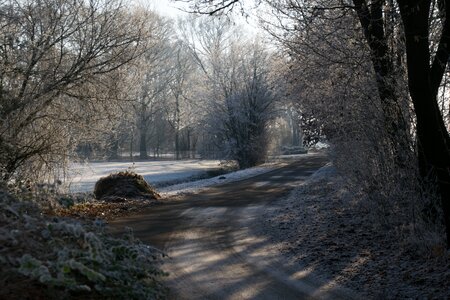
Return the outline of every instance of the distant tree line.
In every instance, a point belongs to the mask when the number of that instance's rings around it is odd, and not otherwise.
[[[63,0],[22,1],[0,0],[0,7],[0,140],[0,175],[3,180],[43,179],[52,181],[64,175],[64,169],[73,161],[88,159],[145,159],[170,155],[174,159],[201,157],[236,160],[242,168],[264,162],[268,149],[268,129],[276,116],[283,115],[274,104],[281,99],[270,53],[259,38],[244,38],[239,27],[228,20],[201,19],[190,17],[180,20],[168,19],[141,7],[130,7],[117,0],[94,0],[86,2]]]

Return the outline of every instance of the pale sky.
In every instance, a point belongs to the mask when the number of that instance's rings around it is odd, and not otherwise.
[[[187,11],[189,10],[187,4],[182,2],[175,2],[168,0],[129,0],[130,2],[135,3],[139,3],[144,6],[156,11],[163,16],[174,18],[181,17],[189,15],[189,13],[182,10],[183,8]],[[241,26],[247,30],[251,33],[261,33],[262,30],[258,28],[256,18],[251,16],[247,19],[241,16],[237,13],[238,14],[234,14],[234,21]],[[203,17],[209,17],[208,15]]]
[[[146,3],[151,3],[151,8],[153,8],[157,11],[162,15],[171,17],[175,18],[179,16],[184,16],[190,14],[185,12],[184,12],[178,8],[185,8],[187,11],[187,5],[186,7],[185,3],[179,2],[174,3],[174,2],[167,0],[152,0],[150,1],[146,1]]]
[[[155,11],[164,16],[174,18],[185,16],[190,13],[182,11],[182,9],[188,10],[188,5],[183,2],[176,2],[168,0],[127,0],[132,3],[136,3],[143,6]]]

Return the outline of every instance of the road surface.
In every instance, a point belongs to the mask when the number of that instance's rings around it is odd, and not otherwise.
[[[113,232],[120,232],[125,227],[131,227],[138,238],[165,251],[170,257],[162,268],[171,274],[167,280],[167,285],[171,288],[170,299],[345,299],[354,298],[351,293],[320,278],[320,271],[307,269],[299,269],[298,265],[291,265],[277,254],[268,238],[258,232],[257,218],[261,211],[277,201],[327,162],[327,158],[321,155],[307,156],[284,167],[241,181],[212,187],[202,192],[171,200],[134,215],[115,221],[111,224]]]

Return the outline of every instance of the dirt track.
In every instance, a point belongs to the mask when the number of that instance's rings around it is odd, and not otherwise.
[[[328,285],[326,281],[317,279],[316,270],[297,270],[271,251],[271,246],[264,237],[256,234],[252,229],[258,226],[253,220],[267,205],[285,195],[294,187],[299,184],[328,161],[324,156],[307,156],[287,166],[246,180],[213,187],[199,193],[185,196],[181,199],[169,200],[165,203],[112,223],[113,231],[119,233],[125,226],[133,228],[135,235],[143,241],[161,248],[171,257],[162,268],[170,273],[167,283],[171,290],[171,299],[268,299],[343,298],[347,299],[352,298],[350,292]]]

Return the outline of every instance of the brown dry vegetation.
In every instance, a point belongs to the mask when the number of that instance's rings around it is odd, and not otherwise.
[[[93,200],[83,203],[76,204],[68,208],[59,208],[48,213],[58,216],[65,217],[69,217],[79,219],[98,219],[111,220],[120,217],[131,214],[138,211],[149,208],[159,203],[158,201],[146,200],[139,200],[129,199],[123,202],[105,202],[92,199]]]
[[[126,201],[127,198],[140,199],[159,199],[160,196],[153,187],[149,185],[141,175],[131,172],[126,171],[116,173],[100,178],[97,182],[94,189],[94,195],[96,199],[109,201],[120,202]]]

